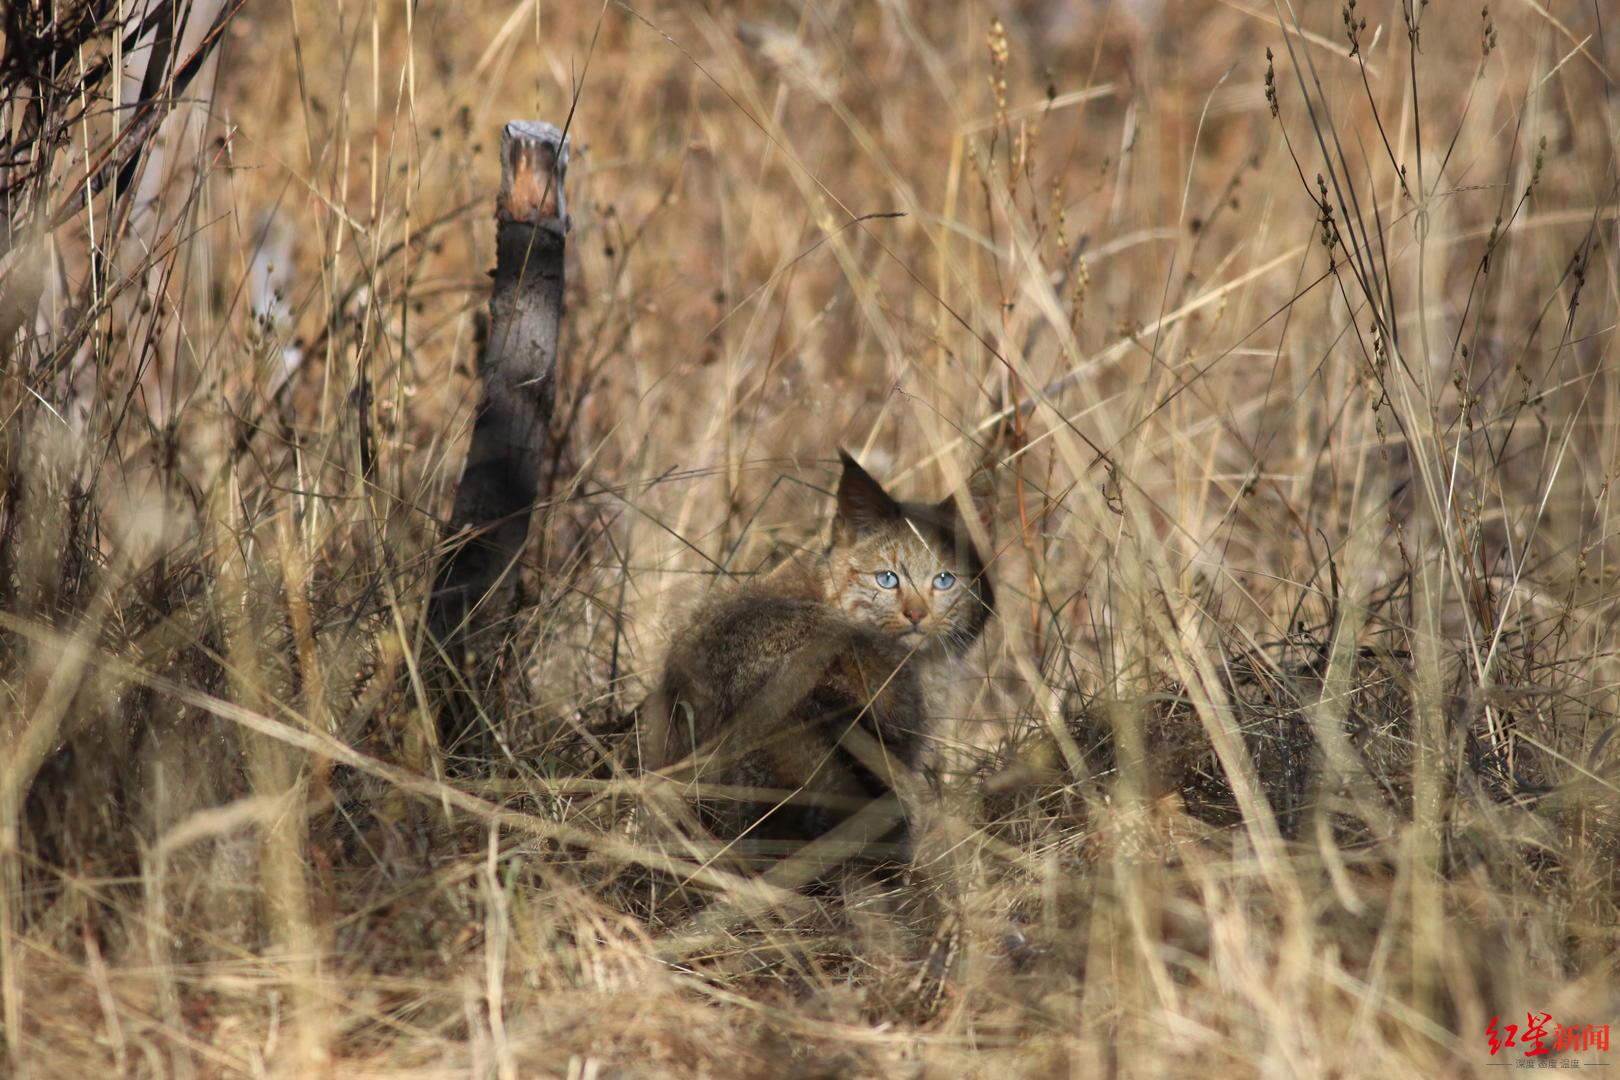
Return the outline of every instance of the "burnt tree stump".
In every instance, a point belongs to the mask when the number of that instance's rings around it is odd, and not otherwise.
[[[447,549],[438,568],[428,608],[425,668],[435,673],[440,744],[447,752],[459,745],[482,743],[478,708],[472,692],[484,682],[478,675],[497,651],[515,596],[517,565],[527,542],[530,519],[539,491],[553,406],[559,329],[563,313],[564,261],[568,220],[564,192],[569,143],[562,130],[548,123],[515,121],[504,126],[501,142],[502,177],[497,204],[497,256],[492,288],[489,331],[479,366],[482,388],[464,468],[446,530]]]

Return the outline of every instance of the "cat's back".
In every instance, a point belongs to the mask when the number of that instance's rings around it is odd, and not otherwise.
[[[821,679],[842,655],[866,668],[891,672],[903,666],[904,654],[890,638],[851,620],[824,603],[806,597],[744,587],[722,595],[701,606],[672,643],[666,667],[666,682],[689,696],[695,692],[720,713],[731,716],[747,706],[773,682],[809,683]]]
[[[652,755],[663,766],[725,736],[762,732],[816,713],[866,713],[874,724],[914,732],[919,726],[923,692],[905,650],[891,638],[804,594],[767,587],[743,586],[723,593],[698,607],[672,641],[658,689],[652,699],[649,719],[657,726]]]

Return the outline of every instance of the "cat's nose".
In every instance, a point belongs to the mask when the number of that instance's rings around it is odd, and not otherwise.
[[[902,609],[903,613],[910,621],[913,625],[920,623],[927,613],[925,609],[918,604],[905,604]]]

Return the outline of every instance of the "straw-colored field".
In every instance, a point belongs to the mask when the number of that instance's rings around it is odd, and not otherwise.
[[[1611,351],[1620,310],[1620,22],[1602,1],[1458,3],[1095,0],[665,3],[226,3],[209,62],[181,81],[212,11],[180,16],[171,78],[147,80],[112,30],[143,3],[13,3],[3,34],[0,305],[0,1073],[6,1076],[930,1076],[1477,1076],[1527,1058],[1486,1036],[1544,1014],[1556,1062],[1620,1066],[1583,1037],[1620,1019],[1620,694],[1620,380]],[[841,446],[904,494],[938,499],[993,464],[996,621],[958,667],[916,817],[918,864],[898,895],[773,889],[706,863],[674,838],[650,782],[627,769],[635,716],[684,613],[713,586],[824,538]],[[568,123],[568,293],[550,463],[502,652],[483,666],[484,758],[438,741],[420,665],[422,616],[466,444],[488,302],[499,130],[511,118]],[[141,158],[95,173],[142,115],[130,102],[179,100]]]

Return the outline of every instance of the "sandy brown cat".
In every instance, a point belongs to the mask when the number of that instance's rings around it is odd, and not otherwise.
[[[936,503],[900,502],[844,453],[831,545],[822,558],[792,561],[703,605],[674,639],[660,684],[643,712],[643,760],[670,778],[691,783],[703,823],[732,863],[758,868],[789,852],[800,852],[807,878],[852,856],[892,863],[905,855],[904,808],[899,797],[918,763],[927,734],[929,690],[948,676],[950,661],[978,638],[993,609],[993,596],[982,558],[953,496]]]

